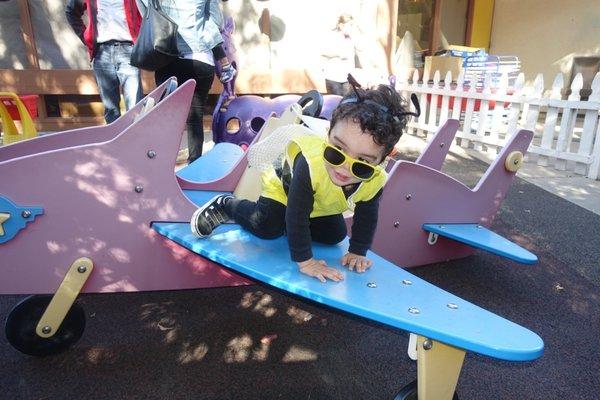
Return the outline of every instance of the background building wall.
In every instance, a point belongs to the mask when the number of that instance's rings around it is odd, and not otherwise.
[[[600,56],[600,2],[596,0],[567,1],[563,0],[496,0],[494,14],[491,40],[490,53],[500,55],[517,55],[522,63],[522,69],[528,81],[532,81],[537,73],[543,73],[546,86],[550,86],[556,74],[562,72],[567,83],[571,73],[573,58],[577,56]]]
[[[309,0],[294,2],[287,0],[231,0],[227,2],[219,2],[225,14],[233,17],[237,26],[234,36],[240,73],[238,83],[245,92],[252,91],[254,87],[264,91],[273,86],[274,91],[285,90],[286,86],[279,84],[274,80],[285,81],[292,77],[306,77],[310,85],[320,83],[321,57],[325,38],[334,28],[341,14],[351,14],[356,22],[355,39],[357,47],[357,56],[363,68],[376,70],[383,75],[388,75],[393,38],[390,32],[393,25],[395,0],[337,0],[333,1]],[[0,70],[21,70],[31,68],[28,64],[27,50],[24,44],[20,10],[28,8],[40,69],[45,70],[73,69],[83,71],[91,68],[86,49],[67,23],[64,11],[65,0],[11,0],[0,3]]]
[[[468,0],[443,0],[442,7],[441,26],[442,34],[450,45],[464,45],[467,21]]]

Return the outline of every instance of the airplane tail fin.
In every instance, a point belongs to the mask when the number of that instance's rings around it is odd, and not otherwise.
[[[500,153],[489,167],[476,186],[473,190],[480,196],[485,198],[493,205],[493,209],[489,209],[491,213],[489,221],[493,218],[503,200],[516,173],[523,163],[523,159],[532,140],[533,136],[533,132],[528,130],[519,130],[510,138]]]

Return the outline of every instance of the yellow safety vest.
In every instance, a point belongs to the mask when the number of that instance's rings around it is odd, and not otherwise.
[[[295,158],[298,154],[302,153],[308,164],[314,196],[313,209],[310,218],[339,214],[347,210],[353,211],[356,203],[362,201],[367,201],[373,198],[384,185],[388,176],[383,169],[377,169],[375,174],[370,180],[360,182],[357,190],[346,199],[342,188],[334,184],[331,180],[325,166],[325,162],[322,155],[326,141],[316,136],[306,135],[291,140],[286,149],[286,160],[281,160],[282,164],[286,161],[292,170]],[[287,196],[282,182],[273,165],[262,174],[262,191],[261,195],[287,205]]]

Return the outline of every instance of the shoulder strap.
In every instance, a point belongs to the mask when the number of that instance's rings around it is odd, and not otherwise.
[[[204,19],[205,23],[209,18],[210,14],[210,1],[212,0],[206,0],[204,14]]]

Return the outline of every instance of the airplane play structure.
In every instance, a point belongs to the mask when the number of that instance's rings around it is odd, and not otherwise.
[[[84,332],[85,315],[75,300],[82,293],[103,293],[185,289],[244,285],[259,281],[297,296],[417,335],[418,379],[402,389],[395,399],[452,399],[466,351],[510,361],[531,361],[543,354],[543,341],[537,334],[429,284],[402,268],[465,257],[479,247],[528,264],[536,261],[534,255],[488,230],[531,140],[533,133],[523,130],[515,133],[473,190],[439,171],[459,124],[451,120],[443,125],[416,162],[396,161],[389,171],[389,180],[381,200],[379,225],[371,255],[374,266],[362,274],[345,271],[345,281],[323,283],[299,273],[297,266],[289,258],[286,239],[260,240],[233,224],[221,225],[209,239],[197,239],[191,234],[188,221],[198,205],[213,197],[216,192],[235,192],[240,196],[256,177],[245,152],[232,143],[218,143],[213,150],[175,175],[174,166],[194,87],[193,80],[178,86],[173,79],[160,86],[113,124],[51,134],[0,148],[0,231],[0,294],[30,294],[8,314],[5,331],[10,344],[23,353],[38,356],[54,354],[74,344]],[[298,106],[291,105],[278,117],[269,117],[255,141],[290,123],[304,123],[319,130],[324,121],[304,116]],[[314,245],[314,256],[336,267],[348,243],[337,246]]]

